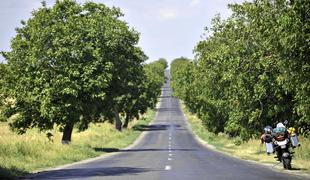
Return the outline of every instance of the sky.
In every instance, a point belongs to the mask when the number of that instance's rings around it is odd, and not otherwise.
[[[142,48],[144,52],[149,58],[148,62],[163,58],[167,59],[169,63],[174,59],[180,57],[194,58],[193,50],[195,46],[202,38],[205,26],[210,27],[212,18],[219,12],[224,20],[232,13],[226,6],[231,3],[242,3],[244,0],[151,0],[91,0],[94,2],[103,3],[111,7],[113,6],[121,8],[124,14],[123,20],[127,22],[129,26],[140,32],[140,40],[138,45]],[[15,35],[15,28],[21,26],[20,21],[25,20],[31,17],[31,12],[41,6],[41,0],[0,0],[0,51],[10,51],[10,41]],[[56,0],[46,0],[48,6],[53,6]],[[0,54],[0,62],[6,61]],[[78,0],[76,1],[83,4],[86,0]]]

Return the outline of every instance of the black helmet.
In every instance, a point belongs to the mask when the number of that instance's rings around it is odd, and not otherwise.
[[[271,126],[267,126],[264,128],[264,132],[267,134],[271,134],[271,133],[273,129]]]

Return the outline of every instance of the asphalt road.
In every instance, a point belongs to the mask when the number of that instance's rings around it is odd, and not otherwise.
[[[32,179],[91,179],[124,180],[134,179],[135,180],[150,180],[152,179],[171,180],[254,180],[279,179],[283,180],[304,179],[306,178],[291,175],[274,170],[270,167],[263,166],[236,159],[222,154],[206,148],[199,144],[194,138],[186,124],[184,116],[180,108],[179,100],[171,96],[171,92],[168,81],[163,88],[163,94],[161,98],[161,104],[158,110],[157,116],[151,125],[139,128],[146,133],[139,143],[129,150],[120,150],[109,157],[95,160],[91,162],[70,166],[63,169],[48,171],[33,175]],[[112,152],[117,150],[107,148],[100,151]]]

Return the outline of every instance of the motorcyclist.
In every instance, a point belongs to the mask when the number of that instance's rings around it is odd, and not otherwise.
[[[264,129],[264,133],[262,134],[260,138],[261,142],[262,145],[264,142],[268,143],[272,141],[272,127],[270,126],[266,126]]]
[[[289,135],[287,130],[284,124],[280,122],[275,126],[277,127],[273,129],[272,135],[276,141],[284,141],[284,140],[289,138]],[[276,159],[277,157],[280,162],[281,160],[281,156],[282,156],[280,147],[275,143],[273,144],[275,145]]]
[[[266,150],[268,155],[269,155],[274,152],[272,141],[273,139],[272,132],[272,128],[271,126],[267,126],[264,128],[264,132],[261,136],[260,141],[261,139],[261,144],[266,143]]]

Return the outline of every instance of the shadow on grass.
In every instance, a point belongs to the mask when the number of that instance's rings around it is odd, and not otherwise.
[[[154,170],[147,168],[122,167],[85,167],[81,168],[63,169],[42,172],[28,176],[27,178],[32,179],[64,179],[85,178],[90,178],[95,177],[100,179],[105,177],[112,176],[134,175],[138,175],[147,172],[154,171]]]
[[[256,151],[253,153],[250,154],[257,155],[267,155],[267,156],[269,155],[265,152],[267,151],[260,150]]]
[[[21,170],[15,167],[8,168],[2,167],[0,165],[0,179],[9,179],[7,180],[14,179],[19,179],[27,174],[28,174],[28,172]]]
[[[155,151],[153,152],[158,151],[169,151],[169,149],[152,149],[154,148],[146,149],[129,149],[123,150],[115,148],[94,148],[95,151],[100,152],[112,153],[113,152],[142,152]],[[196,149],[171,149],[171,151],[196,151]]]

